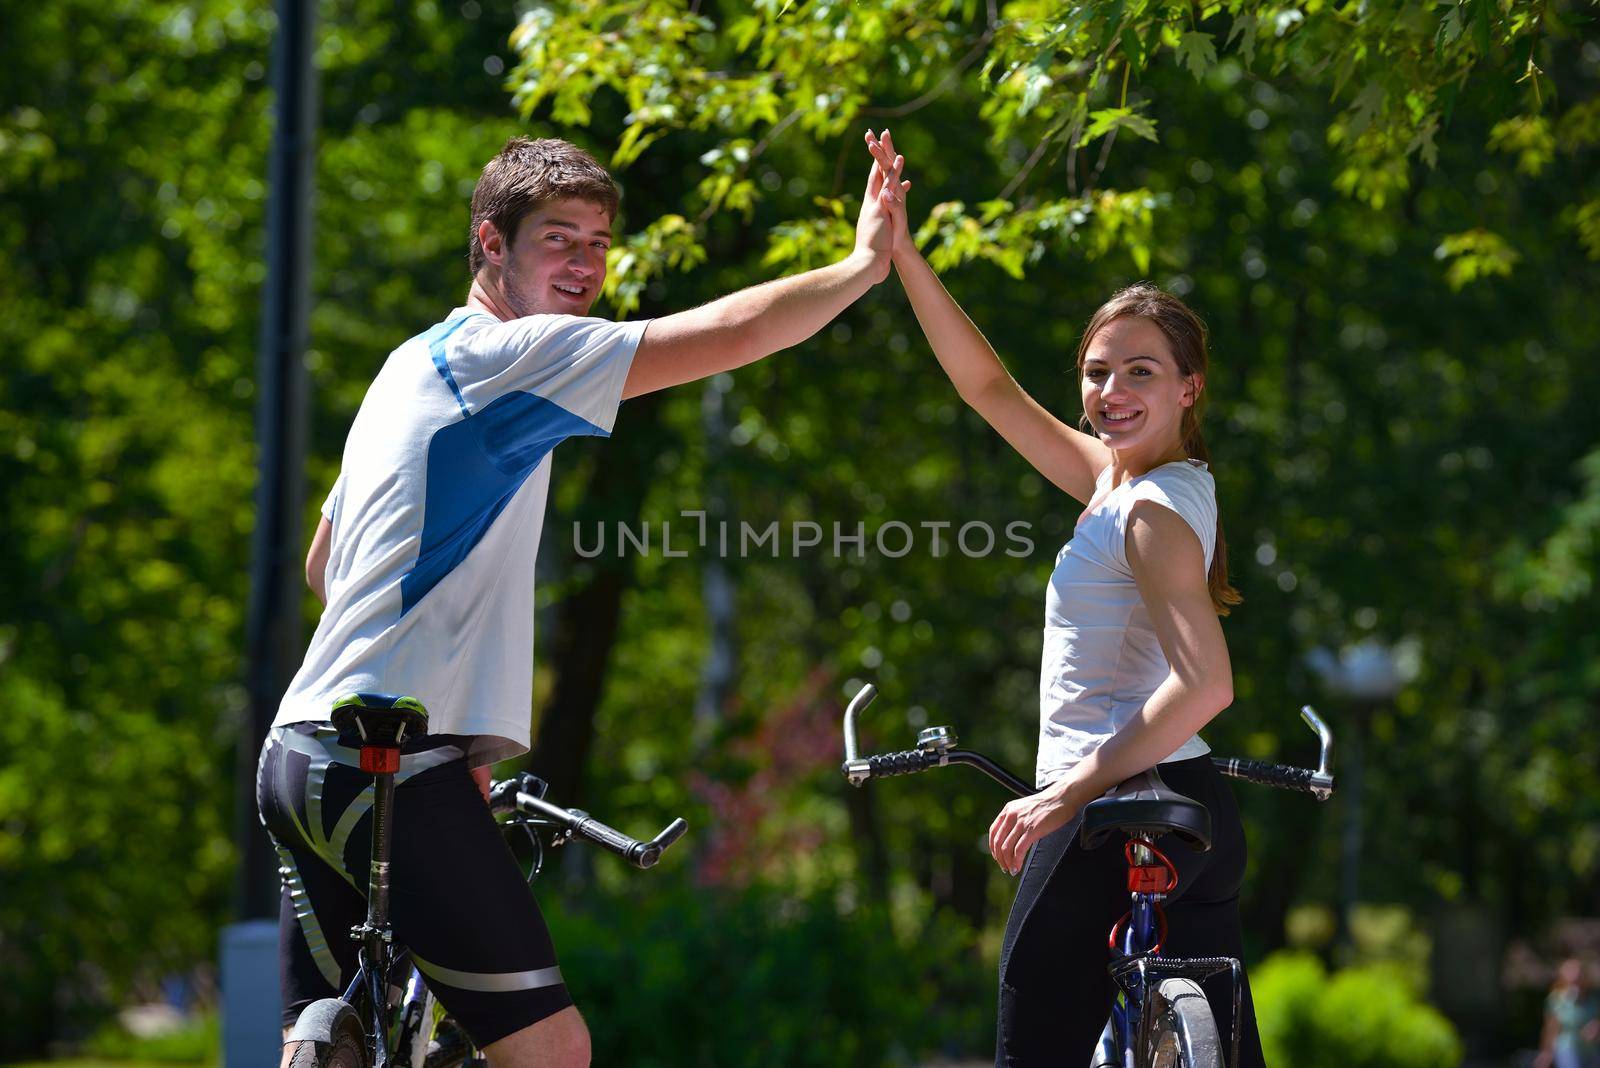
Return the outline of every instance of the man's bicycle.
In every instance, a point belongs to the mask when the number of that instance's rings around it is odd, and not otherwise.
[[[1155,845],[1156,838],[1168,833],[1200,852],[1211,848],[1210,813],[1204,806],[1168,788],[1155,767],[1128,780],[1083,808],[1079,838],[1085,850],[1101,846],[1114,831],[1124,834],[1130,909],[1109,932],[1110,974],[1118,990],[1090,1068],[1223,1068],[1222,1045],[1210,1006],[1198,983],[1226,971],[1231,977],[1234,1021],[1241,1015],[1242,965],[1236,958],[1174,958],[1161,955],[1167,925],[1161,903],[1178,883],[1177,867]],[[950,727],[931,727],[920,731],[915,749],[863,757],[858,754],[856,720],[877,693],[869,683],[851,699],[843,718],[845,758],[841,771],[855,787],[873,778],[914,773],[949,765],[971,765],[1021,797],[1035,792],[1035,787],[980,753],[955,748],[956,738]],[[1309,705],[1299,713],[1320,739],[1320,758],[1316,770],[1236,758],[1213,758],[1222,774],[1265,785],[1305,792],[1325,801],[1333,792],[1331,731]],[[1227,1064],[1237,1066],[1239,1034],[1234,1026]]]
[[[394,790],[403,742],[427,734],[427,712],[416,698],[363,693],[336,702],[331,718],[343,744],[360,750],[360,768],[374,776],[372,842],[366,919],[349,933],[359,944],[357,971],[342,997],[318,1000],[303,1010],[285,1043],[295,1045],[291,1068],[453,1068],[464,1063],[483,1065],[482,1055],[447,1015],[435,1026],[432,996],[422,975],[393,936],[389,923],[389,864]],[[677,818],[650,841],[639,841],[579,811],[545,801],[545,782],[525,773],[491,786],[490,806],[497,815],[510,815],[506,826],[526,830],[534,848],[529,879],[538,876],[547,837],[552,847],[579,840],[599,846],[643,870],[655,866],[664,851],[687,831],[686,821]],[[390,990],[404,989],[397,1004],[391,1004]]]

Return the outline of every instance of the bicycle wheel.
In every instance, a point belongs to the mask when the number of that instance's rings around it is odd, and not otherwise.
[[[1152,1014],[1149,1045],[1141,1064],[1154,1068],[1223,1068],[1224,1061],[1221,1043],[1210,1006],[1198,985],[1191,980],[1172,978],[1161,981],[1153,994],[1149,1010]]]
[[[290,1037],[290,1041],[298,1042],[290,1063],[290,1068],[368,1068],[368,1054],[366,1037],[358,1015],[348,1003],[338,999],[323,999],[305,1008]]]

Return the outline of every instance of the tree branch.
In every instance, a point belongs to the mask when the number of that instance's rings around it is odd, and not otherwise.
[[[923,108],[945,93],[957,83],[960,77],[982,54],[993,40],[998,24],[998,12],[995,0],[988,0],[988,23],[984,31],[972,48],[935,86],[914,99],[898,105],[881,107],[864,107],[858,114],[868,117],[897,119],[911,114]]]
[[[1006,200],[1020,187],[1043,156],[1053,141],[1065,125],[1064,121],[1055,124],[1036,146],[1032,153],[1019,171],[1000,193],[997,199]]]

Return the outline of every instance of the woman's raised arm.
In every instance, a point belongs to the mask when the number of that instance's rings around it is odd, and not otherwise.
[[[911,183],[904,182],[893,206],[896,222],[893,260],[916,316],[939,363],[965,401],[1046,478],[1081,502],[1089,503],[1100,471],[1110,463],[1111,451],[1096,438],[1078,431],[1043,408],[1011,377],[989,343],[947,291],[910,238],[904,193]],[[894,173],[898,158],[887,130],[880,140],[867,133],[867,146],[886,173]]]

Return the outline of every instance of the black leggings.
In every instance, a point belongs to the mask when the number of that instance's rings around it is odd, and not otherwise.
[[[1115,990],[1107,970],[1109,929],[1129,908],[1124,851],[1115,834],[1096,850],[1086,851],[1077,840],[1079,820],[1075,820],[1042,840],[1030,851],[1007,925],[1001,955],[996,1067],[1087,1066],[1108,1017]],[[1170,788],[1208,807],[1212,817],[1213,847],[1199,854],[1168,835],[1156,843],[1179,869],[1179,885],[1164,904],[1170,928],[1162,955],[1243,957],[1238,898],[1246,861],[1245,837],[1231,791],[1207,756],[1159,765],[1162,778]],[[1232,1013],[1231,986],[1225,973],[1203,983],[1226,1050]],[[1264,1065],[1247,981],[1244,988],[1240,1056],[1242,1068]]]

